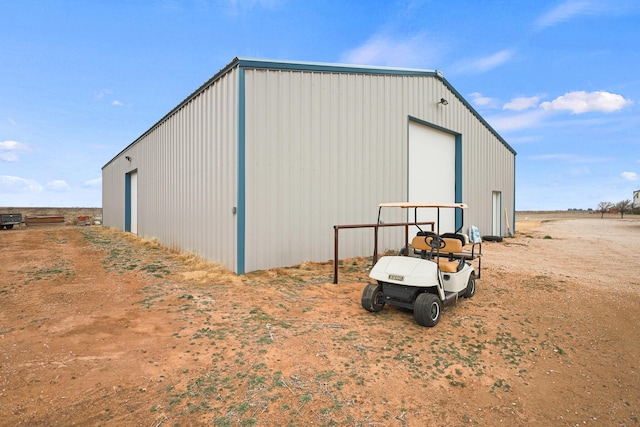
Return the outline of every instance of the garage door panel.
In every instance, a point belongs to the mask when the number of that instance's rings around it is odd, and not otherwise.
[[[408,168],[408,201],[413,202],[438,203],[455,203],[455,135],[443,131],[414,121],[409,121]],[[455,231],[455,213],[453,209],[443,209],[439,214],[440,232]],[[437,221],[436,210],[424,209],[418,212],[418,221]]]

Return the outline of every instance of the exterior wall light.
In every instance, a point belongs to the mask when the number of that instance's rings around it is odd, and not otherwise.
[[[125,159],[130,162],[132,161],[130,160],[132,160],[130,156],[125,156]]]
[[[437,103],[444,105],[448,105],[448,101],[444,98],[441,98],[439,102]]]

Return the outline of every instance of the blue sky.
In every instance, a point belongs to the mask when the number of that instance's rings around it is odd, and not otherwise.
[[[0,206],[101,206],[101,167],[236,56],[257,58],[388,66],[442,70],[446,78],[518,152],[516,171],[516,210],[543,210],[597,207],[598,202],[631,199],[633,190],[640,189],[640,2],[636,0],[495,0],[354,1],[272,0],[196,0],[102,1],[0,0]]]

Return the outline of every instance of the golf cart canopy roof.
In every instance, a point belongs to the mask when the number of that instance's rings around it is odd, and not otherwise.
[[[381,207],[389,207],[412,208],[459,208],[464,209],[468,207],[465,203],[430,203],[408,202],[393,202],[389,203],[381,203],[377,206]]]

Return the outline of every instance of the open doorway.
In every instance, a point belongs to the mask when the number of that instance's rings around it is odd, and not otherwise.
[[[492,191],[492,235],[497,236],[502,236],[501,216],[502,208],[502,193],[499,191]]]
[[[138,192],[137,175],[137,170],[125,174],[125,231],[137,234],[138,232],[137,222],[138,218],[137,213]]]

